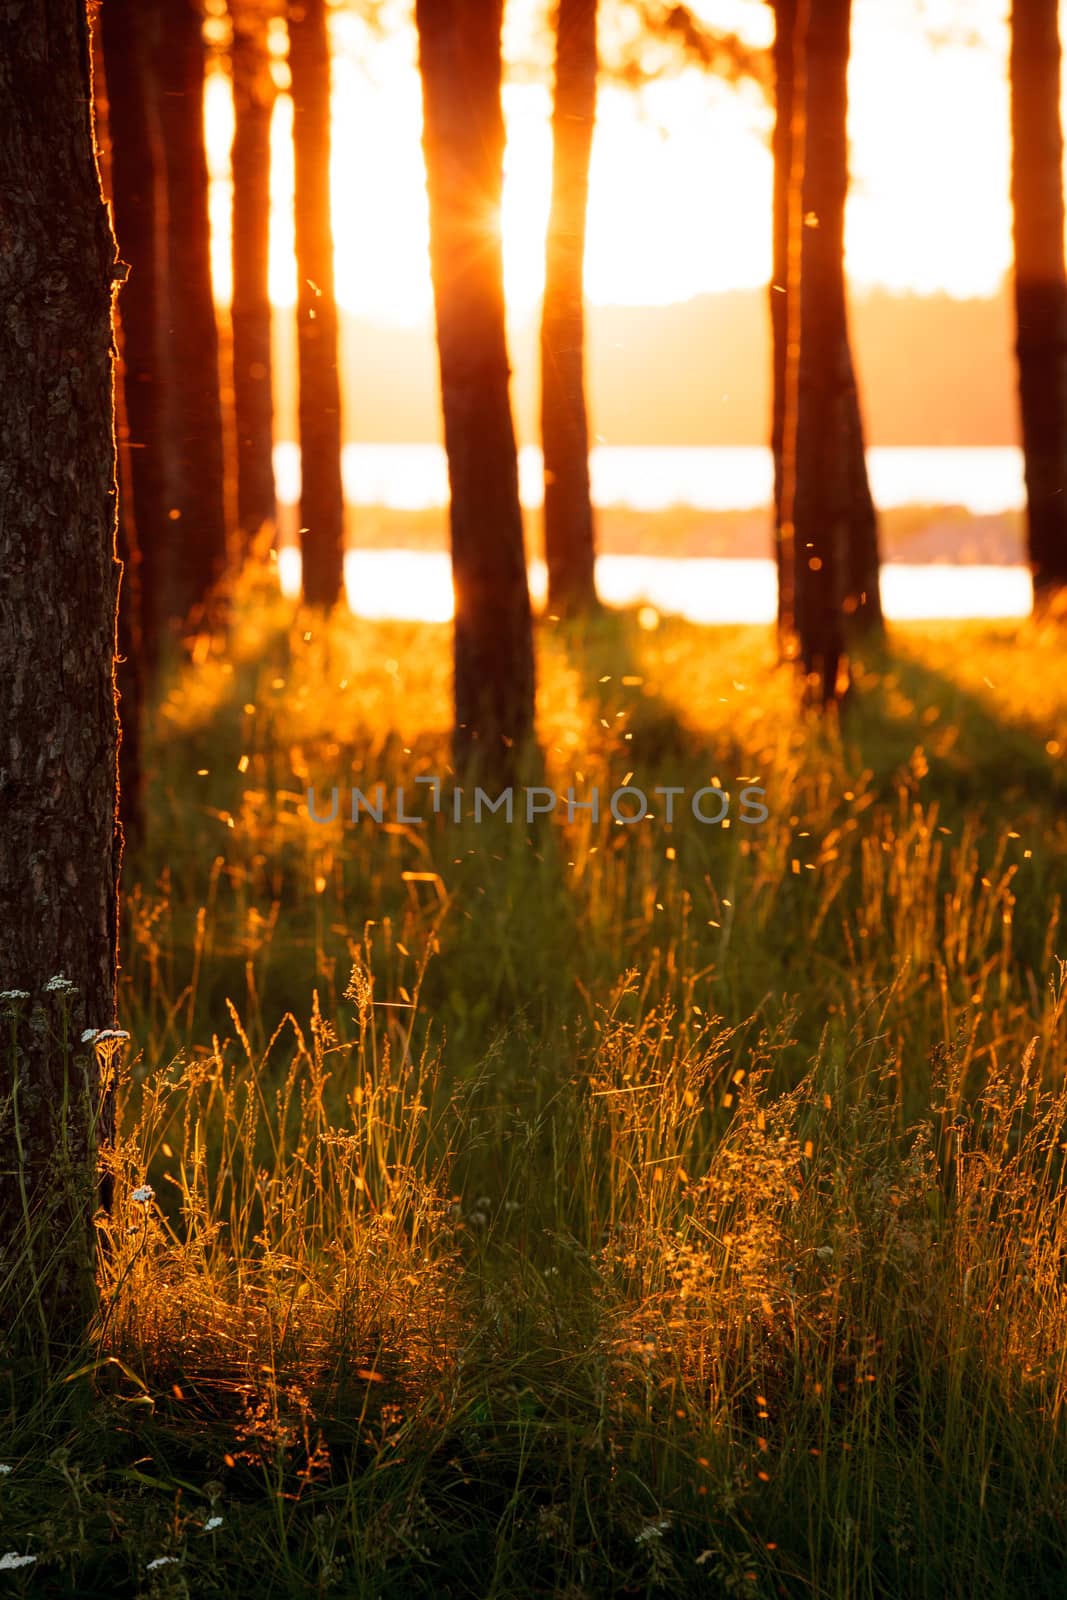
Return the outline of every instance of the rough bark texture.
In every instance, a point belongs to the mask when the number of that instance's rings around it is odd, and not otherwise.
[[[333,241],[330,198],[330,54],[325,0],[291,0],[288,13],[294,115],[295,183],[295,229],[298,289],[299,420],[302,474],[301,509],[304,596],[309,605],[330,608],[339,600],[343,587],[344,510],[341,470],[341,417],[338,366],[338,322],[334,284]]]
[[[0,992],[0,1145],[0,1283],[4,1288],[0,1343],[17,1360],[23,1339],[35,1336],[33,1358],[39,1367],[83,1335],[93,1286],[92,1216],[96,1197],[97,1143],[110,1121],[95,1058],[80,1041],[83,1028],[110,1026],[115,1016],[117,879],[115,645],[119,567],[115,555],[115,452],[112,409],[112,284],[116,252],[94,158],[89,35],[85,6],[77,0],[10,0],[0,11],[0,97],[5,119],[0,146],[0,611]],[[60,976],[75,987],[69,995],[49,983]]]
[[[145,678],[153,672],[158,656],[158,619],[149,608],[157,571],[151,559],[159,547],[163,513],[158,466],[161,450],[156,374],[157,286],[154,140],[146,87],[146,69],[132,0],[106,0],[94,32],[94,93],[101,173],[127,275],[115,321],[119,361],[115,398],[119,473],[117,550],[123,566],[119,603],[117,680],[121,710],[122,734],[119,758],[122,824],[127,852],[137,849],[144,833],[144,789],[142,735]],[[146,534],[150,555],[146,566],[142,542]]]
[[[232,61],[235,125],[232,159],[233,185],[233,289],[232,314],[235,425],[237,453],[237,511],[243,556],[261,527],[275,518],[275,493],[272,458],[271,313],[269,291],[270,124],[275,95],[266,40],[267,8],[234,7]]]
[[[159,109],[166,183],[166,304],[164,352],[167,449],[164,480],[168,517],[168,587],[174,614],[179,617],[203,605],[225,567],[224,459],[219,378],[218,338],[211,276],[208,172],[203,123],[204,49],[200,0],[140,0],[149,25],[159,22],[154,53],[159,85]]]
[[[798,0],[774,0],[775,36],[773,56],[775,84],[775,122],[772,141],[774,168],[773,209],[773,263],[770,290],[770,315],[772,335],[772,408],[771,441],[774,469],[774,533],[779,582],[778,618],[780,632],[785,635],[794,610],[790,564],[783,560],[783,437],[786,406],[789,287],[790,198],[793,178],[794,65]],[[867,474],[863,423],[847,325],[847,301],[843,252],[840,263],[842,279],[839,300],[843,316],[840,357],[848,411],[847,436],[849,492],[846,593],[843,601],[849,633],[858,633],[882,626],[878,521]],[[837,145],[846,166],[843,180],[847,188],[847,142]]]
[[[849,47],[850,0],[800,0],[796,22],[793,140],[788,296],[788,346],[785,411],[783,424],[781,557],[787,576],[785,625],[813,698],[829,702],[839,693],[839,671],[846,666],[844,610],[848,579],[848,536],[851,490],[850,370],[842,358],[842,331],[845,326],[843,259],[845,197],[847,189],[847,70]]]
[[[589,476],[589,441],[584,378],[584,264],[589,168],[596,109],[597,53],[597,0],[559,0],[556,24],[556,56],[553,119],[553,186],[546,245],[546,276],[541,331],[541,425],[544,459],[544,531],[549,611],[561,615],[581,612],[595,605],[595,535]]]
[[[419,0],[416,7],[423,92],[425,154],[430,212],[430,238],[446,449],[449,463],[451,544],[455,599],[454,682],[457,762],[478,756],[486,766],[507,767],[507,755],[528,740],[533,728],[534,676],[530,609],[509,386],[500,223],[504,129],[501,105],[501,0]]]
[[[1064,255],[1063,142],[1060,112],[1061,53],[1057,0],[1014,0],[1011,19],[1012,165],[1018,374],[1027,499],[1028,545],[1037,603],[1041,603],[1067,584],[1067,274]]]

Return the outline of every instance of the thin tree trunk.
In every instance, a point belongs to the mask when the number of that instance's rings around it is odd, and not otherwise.
[[[165,474],[165,492],[169,522],[168,571],[172,613],[179,618],[204,605],[225,568],[226,556],[223,443],[219,375],[219,348],[211,272],[208,170],[203,121],[205,58],[200,0],[147,0],[145,11],[157,10],[160,25],[155,53],[166,182],[167,291],[164,350],[168,447]]]
[[[337,603],[343,591],[344,511],[341,466],[341,409],[338,367],[338,321],[335,295],[330,190],[330,54],[325,0],[289,0],[289,51],[294,109],[295,191],[295,229],[298,287],[299,420],[302,474],[301,507],[304,596],[308,604],[328,609]]]
[[[94,157],[89,33],[85,5],[77,0],[18,0],[0,10],[0,96],[5,118],[0,148],[0,193],[4,198],[4,248],[0,252],[0,384],[4,396],[0,458],[0,562],[4,623],[0,630],[0,1013],[0,1105],[7,1107],[0,1177],[0,1276],[5,1360],[29,1353],[38,1371],[83,1338],[93,1297],[93,1228],[99,1143],[112,1119],[94,1053],[81,1041],[84,1029],[109,1027],[115,1019],[117,888],[115,642],[119,569],[115,554],[115,466],[111,314],[116,252]]]
[[[271,309],[269,293],[270,131],[275,94],[266,39],[266,9],[250,12],[233,4],[232,72],[236,128],[232,150],[233,196],[233,296],[232,307],[234,398],[237,454],[237,510],[242,558],[263,525],[274,522],[273,421],[271,374]]]
[[[783,427],[781,553],[788,575],[786,624],[812,697],[825,703],[837,697],[846,665],[844,608],[848,579],[848,541],[852,483],[852,440],[849,371],[842,357],[842,331],[845,326],[843,258],[845,201],[847,188],[847,75],[851,0],[800,0],[795,28],[793,152],[790,204],[788,344],[785,411]]]
[[[446,451],[449,463],[451,544],[455,595],[454,676],[456,761],[461,765],[477,757],[485,766],[506,771],[533,730],[534,674],[530,609],[509,384],[500,224],[504,130],[502,113],[500,35],[503,0],[417,0],[431,249]]]
[[[1014,0],[1011,19],[1012,169],[1018,374],[1027,499],[1028,550],[1038,606],[1067,584],[1067,275],[1064,253],[1063,139],[1060,112],[1061,58],[1057,0]]]
[[[794,607],[791,570],[783,558],[782,535],[783,505],[783,438],[786,403],[789,296],[789,212],[793,162],[793,124],[796,113],[793,82],[796,39],[797,0],[774,0],[775,36],[773,57],[775,81],[775,122],[772,141],[774,172],[773,201],[773,261],[770,291],[770,315],[772,335],[772,408],[771,441],[774,471],[774,540],[779,582],[778,624],[783,643]],[[839,300],[843,314],[841,337],[842,382],[848,395],[849,507],[846,593],[843,603],[848,631],[857,634],[882,626],[878,519],[870,489],[866,461],[863,424],[847,322],[847,302],[843,253],[840,265],[842,279]],[[839,146],[847,164],[847,144]]]
[[[553,187],[546,246],[546,276],[541,331],[541,424],[544,460],[544,529],[549,611],[561,615],[580,613],[596,605],[594,519],[590,492],[589,443],[584,374],[584,265],[589,168],[596,109],[597,55],[597,0],[559,0],[556,24],[556,57],[553,117]]]

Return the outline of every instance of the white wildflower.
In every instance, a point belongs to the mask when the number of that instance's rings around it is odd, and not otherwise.
[[[76,986],[63,975],[59,974],[49,979],[45,986],[45,992],[68,995],[76,992]]]
[[[208,1533],[213,1532],[223,1524],[223,1518],[218,1515],[213,1515],[207,1520],[203,1526],[203,1532]]]
[[[30,999],[30,995],[28,991],[17,989],[11,989],[0,991],[0,1001],[17,1002]]]
[[[8,1552],[0,1556],[0,1571],[15,1570],[35,1563],[38,1558],[34,1555],[20,1555],[15,1552]]]
[[[177,1563],[178,1558],[173,1556],[161,1556],[147,1563],[146,1570],[150,1571],[168,1564],[173,1564]]]
[[[9,1463],[0,1463],[0,1476],[5,1476],[10,1474],[13,1470]]]
[[[146,1205],[154,1198],[155,1191],[151,1185],[146,1184],[137,1188],[132,1191],[131,1198],[134,1202]]]
[[[665,1531],[669,1530],[671,1524],[669,1519],[661,1519],[643,1527],[635,1537],[635,1542],[639,1544],[648,1543],[656,1539],[661,1539]]]
[[[116,1029],[104,1029],[99,1032],[97,1036],[97,1043],[110,1040],[118,1041],[130,1039],[130,1035],[127,1031]]]
[[[83,1031],[81,1038],[81,1043],[87,1043],[91,1042],[97,1038],[99,1030],[88,1028]]]

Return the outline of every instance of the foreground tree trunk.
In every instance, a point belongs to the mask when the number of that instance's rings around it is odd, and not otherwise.
[[[89,35],[84,0],[17,0],[0,10],[0,100],[6,111],[0,165],[6,224],[0,259],[0,378],[3,384],[0,546],[5,623],[0,630],[0,1027],[0,1097],[4,1151],[0,1167],[0,1346],[3,1366],[29,1353],[38,1372],[82,1338],[92,1301],[98,1141],[108,1132],[107,1104],[94,1054],[81,1042],[83,1029],[109,1027],[115,1017],[117,880],[115,647],[117,590],[111,305],[116,253],[94,158]]]
[[[301,507],[304,596],[309,605],[330,608],[338,602],[343,590],[344,514],[341,468],[341,410],[338,365],[338,321],[335,294],[330,189],[330,53],[325,0],[289,0],[289,51],[294,109],[295,191],[295,227],[298,291],[299,420],[302,474]]]
[[[148,66],[136,0],[106,0],[94,39],[95,106],[105,192],[110,202],[120,255],[128,273],[116,322],[120,377],[115,394],[119,473],[117,548],[123,569],[119,603],[117,680],[121,706],[122,735],[119,759],[122,822],[127,852],[137,848],[144,834],[144,790],[142,732],[145,683],[153,677],[159,655],[158,554],[167,529],[159,466],[163,450],[158,375],[158,305],[157,212],[158,130],[153,115]]]
[[[595,606],[595,535],[589,476],[589,444],[584,372],[584,264],[589,168],[596,109],[597,52],[597,0],[559,0],[556,24],[556,56],[553,119],[553,185],[546,246],[546,276],[541,331],[541,425],[544,460],[544,531],[549,611],[559,615],[576,614]]]
[[[478,758],[487,766],[505,770],[533,730],[534,680],[531,620],[509,384],[500,224],[504,130],[501,103],[501,0],[417,0],[431,250],[446,450],[449,462],[451,543],[455,598],[455,742],[457,765]]]
[[[269,293],[270,131],[275,94],[266,39],[269,11],[266,6],[251,7],[233,5],[232,70],[235,118],[232,158],[233,186],[233,295],[232,306],[234,397],[237,455],[237,509],[242,559],[262,527],[274,521],[273,418],[271,375],[271,309]]]
[[[789,652],[797,655],[811,697],[825,703],[836,698],[846,685],[845,608],[850,578],[849,540],[856,474],[855,389],[845,343],[846,317],[843,263],[845,201],[847,190],[847,76],[851,0],[800,0],[795,20],[794,91],[787,297],[788,335],[782,441],[780,558],[783,577],[782,622]]]
[[[774,533],[779,582],[778,628],[784,640],[793,611],[792,575],[783,559],[783,442],[786,406],[789,299],[790,202],[793,179],[793,127],[798,108],[795,103],[794,84],[798,0],[772,0],[775,17],[774,67],[775,87],[775,121],[772,144],[774,168],[773,215],[773,263],[770,290],[770,315],[772,335],[772,410],[771,441],[774,470]],[[843,316],[840,359],[848,409],[847,439],[842,437],[842,449],[848,449],[849,505],[845,595],[843,605],[850,634],[878,629],[882,624],[878,523],[867,472],[863,423],[847,325],[847,300],[842,252],[839,302]],[[840,141],[835,148],[846,164],[842,180],[847,188],[847,142]]]
[[[1012,165],[1018,375],[1027,500],[1028,550],[1038,606],[1067,585],[1067,276],[1064,253],[1063,141],[1060,112],[1061,58],[1057,0],[1013,0],[1011,19]]]
[[[208,171],[203,122],[205,57],[200,0],[146,0],[143,9],[158,25],[155,54],[166,187],[167,290],[164,351],[168,445],[164,487],[169,521],[168,572],[172,614],[181,618],[205,603],[225,567],[224,459],[219,378],[218,337],[211,274]]]

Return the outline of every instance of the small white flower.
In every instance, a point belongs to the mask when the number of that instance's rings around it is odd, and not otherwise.
[[[4,1463],[0,1463],[0,1476],[5,1476],[11,1474],[12,1470],[13,1470],[10,1464]]]
[[[17,989],[11,989],[0,991],[0,1001],[17,1002],[29,999],[30,995],[28,991]]]
[[[38,1558],[34,1555],[20,1555],[15,1552],[8,1552],[0,1556],[0,1571],[13,1570],[33,1564]]]
[[[88,1043],[96,1039],[98,1035],[98,1030],[91,1028],[87,1028],[82,1032],[81,1039],[81,1043]]]
[[[63,975],[59,974],[49,979],[45,986],[45,993],[73,994],[76,990],[76,986]]]
[[[168,1564],[175,1564],[179,1558],[172,1556],[161,1556],[153,1560],[147,1564],[146,1570],[150,1571]]]
[[[116,1029],[104,1029],[97,1034],[97,1043],[107,1040],[113,1040],[117,1041],[130,1039],[130,1035],[127,1031]]]
[[[131,1198],[134,1202],[146,1205],[154,1198],[155,1191],[151,1185],[146,1184],[137,1188],[132,1191]]]
[[[203,1526],[203,1532],[208,1533],[213,1532],[223,1524],[223,1518],[218,1515],[213,1515],[207,1520]]]
[[[650,1542],[655,1539],[661,1539],[665,1531],[669,1530],[671,1524],[669,1519],[661,1519],[643,1527],[635,1537],[635,1542],[640,1544]]]

